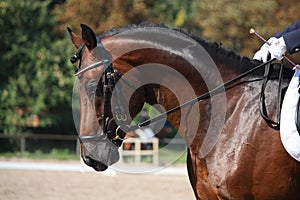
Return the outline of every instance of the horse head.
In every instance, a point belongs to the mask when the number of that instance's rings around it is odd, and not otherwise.
[[[73,74],[78,77],[76,85],[79,93],[80,105],[80,121],[78,130],[79,134],[79,139],[81,143],[81,156],[83,160],[87,165],[92,167],[97,171],[104,171],[109,166],[117,162],[119,159],[118,147],[120,147],[125,136],[126,128],[130,122],[130,114],[123,111],[130,106],[124,104],[120,88],[123,85],[118,83],[122,75],[113,67],[112,56],[104,47],[100,39],[98,39],[92,29],[85,25],[81,25],[82,31],[82,37],[77,36],[69,27],[68,32],[72,42],[76,49],[76,54],[70,58],[72,63],[77,62],[77,68]],[[139,101],[139,104],[135,103],[129,110],[133,110],[133,115],[136,115],[142,106],[141,95],[133,95],[131,102]],[[116,95],[113,95],[116,89]]]

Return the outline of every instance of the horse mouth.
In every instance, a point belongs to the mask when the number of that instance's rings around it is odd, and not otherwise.
[[[97,161],[92,158],[88,156],[84,157],[82,157],[85,164],[91,167],[96,171],[105,171],[108,167],[108,166],[98,161]]]

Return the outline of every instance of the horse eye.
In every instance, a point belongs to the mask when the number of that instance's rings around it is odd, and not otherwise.
[[[73,55],[70,59],[70,61],[73,65],[76,61],[77,63],[78,58],[77,55]]]

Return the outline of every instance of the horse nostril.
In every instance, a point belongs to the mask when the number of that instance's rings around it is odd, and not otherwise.
[[[91,164],[91,160],[93,160],[89,157],[84,157],[83,159],[86,164],[90,166]]]

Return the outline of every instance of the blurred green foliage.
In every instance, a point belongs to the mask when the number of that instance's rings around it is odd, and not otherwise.
[[[74,131],[71,107],[72,103],[72,90],[74,79],[72,75],[73,66],[69,62],[69,57],[75,53],[66,33],[66,26],[71,27],[76,33],[80,33],[80,23],[85,23],[94,29],[97,34],[104,32],[113,27],[118,27],[133,23],[148,21],[158,23],[164,23],[172,27],[181,28],[214,41],[222,43],[225,48],[231,49],[245,56],[252,57],[254,52],[263,43],[249,33],[249,29],[253,27],[267,38],[300,18],[300,4],[295,0],[286,1],[282,0],[255,0],[251,1],[231,0],[131,0],[99,0],[95,1],[89,0],[82,1],[78,0],[0,0],[0,28],[1,32],[0,49],[0,132],[11,133],[30,131],[37,128],[55,129],[62,133],[70,133]]]
[[[73,53],[72,49],[68,48],[70,44],[66,37],[58,39],[54,31],[56,24],[53,16],[49,10],[50,1],[42,1],[28,0],[24,1],[14,0],[0,1],[1,37],[0,44],[1,48],[0,53],[1,57],[0,62],[1,66],[0,71],[1,82],[0,83],[0,130],[6,133],[14,133],[28,130],[28,128],[38,126],[51,128],[55,126],[62,128],[69,128],[72,124],[72,120],[69,116],[65,118],[66,113],[72,113],[70,108],[73,80],[71,72],[71,67],[68,63],[67,56]],[[69,119],[69,123],[64,120]]]
[[[47,160],[51,159],[58,160],[65,160],[63,161],[70,160],[79,160],[79,156],[74,152],[72,152],[68,149],[61,149],[53,148],[51,151],[46,153],[40,150],[36,150],[33,152],[23,152],[25,153],[17,152],[10,152],[0,153],[0,157],[3,157],[7,159],[12,158],[19,158],[38,159],[43,159]]]

